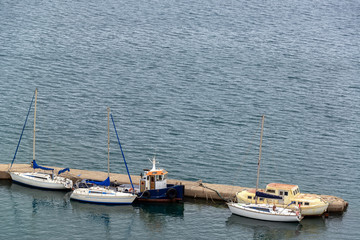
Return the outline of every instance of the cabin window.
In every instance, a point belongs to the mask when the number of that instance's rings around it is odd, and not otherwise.
[[[303,205],[303,202],[298,202],[298,205]]]
[[[248,199],[252,199],[252,197],[250,196],[248,196]]]
[[[267,192],[270,193],[274,193],[275,195],[275,190],[268,189]]]
[[[166,178],[167,180],[167,174],[166,174],[164,175],[163,176],[164,181]]]
[[[262,198],[259,198],[260,201],[264,201],[264,198],[260,197]]]
[[[283,191],[279,191],[279,195],[284,195]]]
[[[285,196],[288,196],[288,192],[286,190],[284,193]]]
[[[306,207],[307,206],[310,205],[309,202],[305,202]]]
[[[151,177],[147,176],[147,180],[151,179],[149,178]]]

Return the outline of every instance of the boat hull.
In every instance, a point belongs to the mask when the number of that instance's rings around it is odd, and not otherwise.
[[[177,185],[167,184],[167,188],[157,189],[151,190],[147,190],[143,192],[138,192],[138,197],[136,201],[143,202],[169,202],[182,201],[184,196],[184,185]]]
[[[11,172],[9,173],[12,179],[15,183],[19,183],[28,186],[38,188],[53,190],[71,190],[72,186],[73,185],[71,180],[59,176],[55,176],[52,178],[50,174],[34,172],[35,173],[27,173]]]
[[[230,210],[233,214],[241,216],[265,221],[286,222],[297,222],[301,221],[302,218],[300,214],[297,215],[295,212],[291,213],[288,209],[278,209],[276,212],[272,211],[270,206],[265,207],[269,209],[269,212],[263,212],[250,208],[252,205],[241,204],[235,203],[228,203],[228,206]],[[258,205],[254,205],[254,207],[260,206]]]
[[[75,189],[72,193],[70,197],[70,199],[79,201],[83,202],[101,204],[114,204],[119,205],[124,204],[124,205],[128,204],[132,204],[136,197],[137,196],[130,193],[128,193],[118,192],[114,190],[105,188],[106,187],[92,187],[88,188],[81,188]]]

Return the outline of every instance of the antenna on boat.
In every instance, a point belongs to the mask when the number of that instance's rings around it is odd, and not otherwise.
[[[34,113],[34,123],[33,138],[33,160],[35,160],[35,148],[36,134],[35,136],[36,128],[36,117],[37,101],[37,95],[38,91],[36,87],[35,92],[35,98]]]
[[[151,161],[149,158],[150,161],[153,165],[152,170],[156,170],[156,155],[154,155]]]
[[[257,175],[257,179],[255,195],[255,204],[257,204],[257,197],[256,193],[258,189],[259,180],[260,166],[261,157],[262,143],[263,131],[264,121],[265,115],[262,115],[262,122],[261,127],[260,142],[259,153],[258,164]]]

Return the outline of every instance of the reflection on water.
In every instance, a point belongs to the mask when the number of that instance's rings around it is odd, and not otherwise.
[[[99,204],[87,203],[75,201],[70,201],[72,208],[73,212],[85,218],[89,221],[96,223],[98,225],[104,226],[105,234],[106,238],[109,238],[111,235],[111,216],[115,214],[115,219],[118,214],[129,215],[134,215],[134,209],[132,205],[103,205]],[[131,228],[132,224],[129,224],[128,232],[131,232]],[[133,222],[134,217],[132,217]]]
[[[226,220],[226,226],[229,228],[235,227],[246,228],[253,230],[253,239],[271,239],[292,238],[297,236],[300,234],[302,227],[300,223],[293,223],[273,222],[257,220],[238,216],[233,214]]]
[[[169,216],[172,217],[178,218],[183,220],[184,214],[184,203],[139,203],[134,205],[135,208],[138,209],[140,218],[148,229],[153,232],[160,232],[166,227],[166,223]]]
[[[68,201],[65,198],[65,196],[66,192],[62,191],[55,191],[39,189],[37,188],[33,188],[14,183],[10,183],[10,187],[9,188],[11,192],[18,195],[22,198],[26,196],[32,198],[32,202],[33,214],[37,214],[40,208],[61,208],[65,209],[69,207]]]
[[[135,208],[140,209],[140,211],[151,215],[158,216],[164,215],[168,216],[177,217],[183,218],[184,214],[184,203],[135,203],[137,204],[133,204]]]
[[[252,219],[238,216],[232,214],[225,223],[228,228],[236,227],[252,229],[254,231],[253,236],[254,239],[272,239],[293,238],[305,233],[308,234],[319,234],[326,231],[326,221],[322,218],[305,218],[299,223],[272,222]]]
[[[326,231],[326,220],[321,217],[307,218],[305,217],[301,222],[302,228],[302,232],[304,232],[314,234],[318,234],[322,232]]]

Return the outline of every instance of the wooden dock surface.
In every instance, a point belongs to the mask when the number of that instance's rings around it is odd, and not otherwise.
[[[168,184],[181,184],[185,186],[185,197],[190,198],[194,198],[205,199],[212,202],[219,201],[223,201],[226,199],[235,200],[235,193],[246,188],[244,187],[227,185],[204,183],[200,181],[195,182],[191,181],[187,181],[168,179]],[[101,181],[107,178],[107,173],[99,171],[92,171],[76,169],[71,169],[70,173],[68,173],[62,175],[75,181],[83,179],[91,179]],[[328,209],[328,213],[341,213],[345,211],[349,203],[338,197],[327,195],[318,195],[320,196],[330,203]],[[122,184],[131,184],[128,175],[122,174],[110,173],[110,177],[112,182],[116,181]],[[14,164],[11,171],[25,172],[29,172],[33,171],[29,164]],[[12,179],[8,173],[9,164],[0,164],[0,179]],[[140,180],[140,176],[132,176],[132,180],[134,184],[138,184]],[[58,171],[62,168],[51,167]]]

